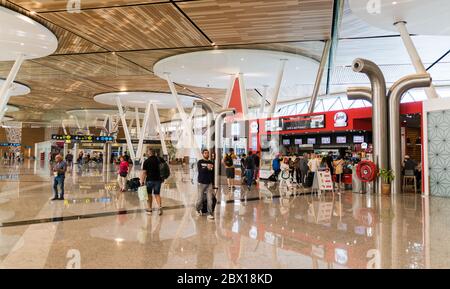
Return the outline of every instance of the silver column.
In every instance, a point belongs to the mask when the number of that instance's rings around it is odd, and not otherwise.
[[[364,100],[369,102],[372,103],[372,92],[370,88],[364,87],[352,87],[347,89],[347,99],[350,100]]]
[[[332,41],[328,40],[325,44],[322,55],[320,64],[318,70],[315,83],[314,85],[314,89],[312,94],[310,104],[308,109],[308,113],[313,113],[314,111],[315,106],[317,98],[319,94],[322,80],[325,69],[326,64],[329,59],[331,48]]]
[[[231,109],[227,109],[219,111],[215,118],[215,145],[214,143],[215,151],[215,157],[214,178],[214,186],[215,188],[219,188],[220,177],[219,172],[220,172],[221,158],[219,157],[220,147],[220,138],[222,130],[223,122],[224,119],[227,114],[235,114],[235,110],[236,109],[232,108]]]
[[[401,148],[400,110],[400,102],[403,95],[410,89],[430,87],[432,80],[430,74],[414,74],[402,78],[396,82],[394,84],[389,91],[389,116],[390,138],[390,167],[396,177],[391,188],[391,193],[394,194],[401,192],[401,178],[400,178],[402,169]]]
[[[214,128],[214,120],[213,122],[214,116],[214,112],[210,105],[205,101],[201,100],[193,102],[195,103],[193,105],[200,104],[205,111],[206,113],[207,124],[207,128],[206,135],[207,133],[206,142],[206,149],[210,150],[212,148],[211,144],[212,140],[212,132]]]
[[[352,67],[355,72],[366,74],[370,80],[372,89],[372,103],[373,115],[372,119],[373,135],[374,161],[380,169],[387,169],[389,164],[388,138],[386,137],[388,133],[387,126],[388,115],[387,106],[386,84],[384,76],[378,65],[368,60],[359,58],[354,60]],[[376,190],[381,196],[382,192],[382,188],[378,180],[376,183]]]

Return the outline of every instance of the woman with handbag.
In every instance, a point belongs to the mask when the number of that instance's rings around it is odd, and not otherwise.
[[[120,188],[120,192],[124,192],[126,188],[127,179],[129,167],[129,165],[127,161],[126,162],[123,156],[122,156],[118,159],[120,160],[118,174],[118,183]]]

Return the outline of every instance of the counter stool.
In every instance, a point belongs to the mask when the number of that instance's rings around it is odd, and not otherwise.
[[[403,192],[406,192],[407,187],[415,186],[414,187],[414,192],[417,193],[417,181],[414,170],[405,170],[405,174],[403,177]]]

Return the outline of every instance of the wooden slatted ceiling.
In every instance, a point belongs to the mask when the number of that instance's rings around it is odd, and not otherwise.
[[[142,68],[123,58],[111,53],[98,53],[94,54],[88,54],[51,56],[35,60],[35,62],[64,71],[69,74],[79,75],[83,77],[98,76],[114,76],[137,75],[147,75],[151,73],[147,70]]]
[[[29,10],[38,12],[55,11],[66,11],[68,3],[71,3],[67,0],[10,0],[10,1],[25,8]],[[171,2],[168,0],[80,0],[80,9],[100,8],[105,7],[109,7],[129,5],[143,4],[148,3],[152,3]]]
[[[176,4],[217,44],[229,44],[248,43],[311,40],[324,40],[330,38],[332,24],[333,0],[273,0],[269,1],[241,0],[198,0],[200,1],[182,2]]]
[[[27,10],[8,1],[4,0],[0,0],[0,5],[17,12],[25,15],[31,18],[46,27],[54,33],[58,39],[58,48],[55,53],[56,54],[81,53],[85,53],[105,51],[105,50],[91,42],[90,42],[63,28],[57,26],[43,19],[37,14],[30,14],[30,11]]]
[[[150,5],[89,10],[78,13],[70,13],[64,12],[46,13],[40,14],[45,18],[60,26],[72,31],[97,44],[112,51],[124,50],[181,47],[208,45],[209,43],[201,33],[171,4],[157,4]]]

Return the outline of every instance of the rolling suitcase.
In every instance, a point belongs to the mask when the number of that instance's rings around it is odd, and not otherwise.
[[[314,174],[310,172],[309,172],[305,180],[305,182],[304,187],[308,188],[312,187],[314,179]]]

